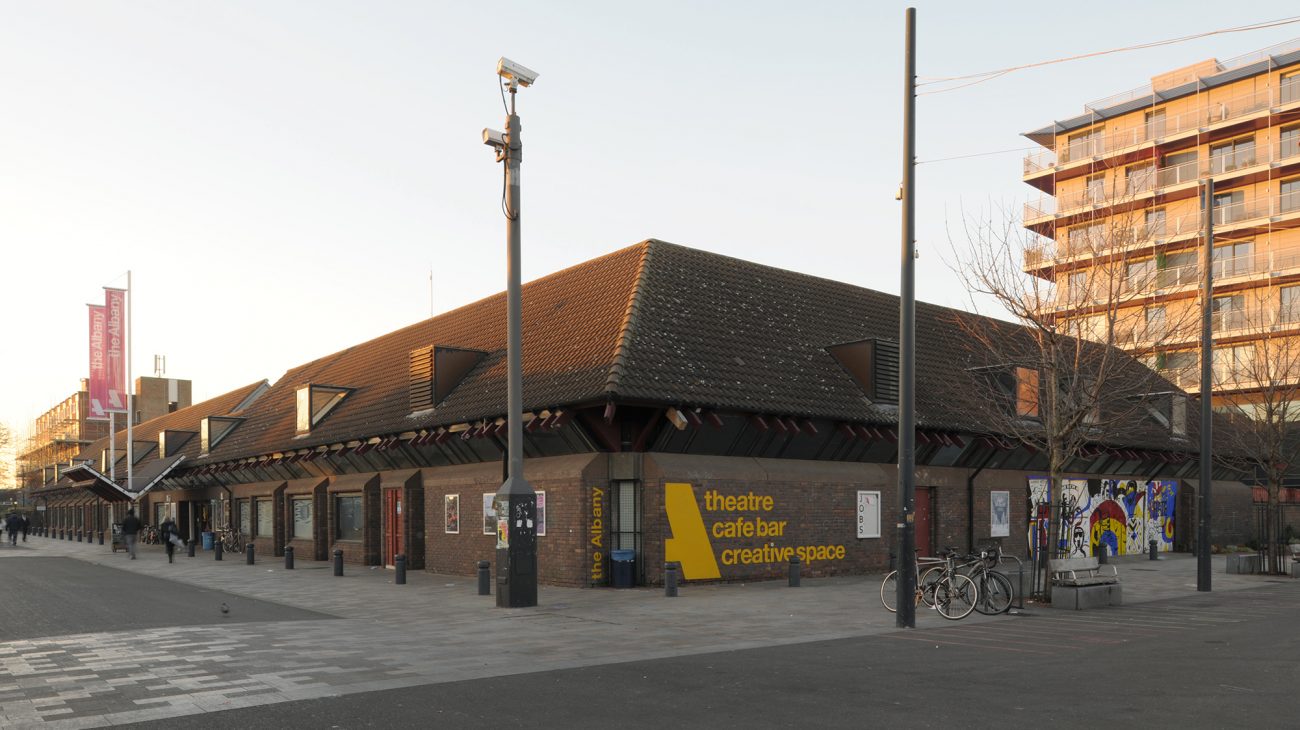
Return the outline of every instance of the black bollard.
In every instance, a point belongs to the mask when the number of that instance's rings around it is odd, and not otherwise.
[[[102,530],[98,532],[98,544],[102,546],[104,543],[104,534]]]
[[[1098,544],[1097,556],[1099,564],[1108,564],[1108,551],[1106,543],[1103,542]]]
[[[82,539],[82,531],[78,530],[77,532],[76,530],[76,541],[80,543],[80,542],[84,541]]]
[[[800,558],[796,555],[792,555],[789,560],[789,576],[788,583],[789,587],[800,587]]]
[[[491,595],[490,562],[486,560],[478,561],[477,575],[478,579],[478,595]]]
[[[335,577],[343,577],[343,552],[340,548],[333,551],[333,573]]]
[[[678,597],[678,569],[676,563],[669,562],[664,564],[665,576],[664,587],[665,593],[665,597]]]
[[[292,546],[286,546],[284,549],[284,568],[287,570],[294,570],[294,550]]]
[[[214,559],[218,561],[223,560],[223,552],[224,550],[222,542],[219,539],[214,542]]]
[[[253,542],[248,542],[245,549],[246,557],[246,565],[255,565],[255,546]]]
[[[187,543],[187,552],[189,558],[194,558],[196,554],[196,540],[189,540]]]
[[[1150,539],[1149,542],[1149,559],[1154,561],[1158,559],[1158,544],[1156,539]]]
[[[395,558],[395,585],[406,585],[406,555],[397,555]]]

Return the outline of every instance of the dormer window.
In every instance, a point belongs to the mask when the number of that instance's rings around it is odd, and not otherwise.
[[[897,342],[881,339],[870,339],[828,346],[826,349],[843,369],[852,377],[871,403],[878,405],[898,405],[899,347]]]
[[[244,419],[238,417],[210,416],[202,419],[200,423],[200,450],[202,455],[206,455],[238,426]]]
[[[1016,416],[1028,418],[1039,418],[1041,414],[1039,392],[1039,372],[1035,369],[1023,367],[1015,367],[1015,378]]]
[[[297,407],[297,433],[300,435],[308,433],[326,417],[352,390],[348,388],[310,384],[299,387],[296,393]]]

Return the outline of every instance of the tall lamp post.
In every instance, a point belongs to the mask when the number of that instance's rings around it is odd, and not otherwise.
[[[483,129],[483,142],[495,149],[497,162],[505,162],[505,188],[503,207],[507,222],[508,262],[507,313],[508,343],[508,454],[506,479],[495,495],[494,506],[497,521],[496,606],[511,608],[537,606],[536,493],[523,475],[523,453],[521,340],[520,200],[521,124],[514,108],[518,86],[531,86],[537,78],[537,73],[503,57],[498,61],[497,72],[508,86],[510,100],[505,132]]]

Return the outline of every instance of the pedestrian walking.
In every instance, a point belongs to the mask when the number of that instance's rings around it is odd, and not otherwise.
[[[128,554],[132,560],[136,559],[136,546],[138,534],[141,528],[141,522],[135,515],[134,509],[128,509],[126,516],[121,524],[121,531],[126,544]]]
[[[11,546],[16,546],[18,534],[21,528],[21,519],[16,513],[10,512],[5,520],[5,526],[9,534],[10,542]]]
[[[174,552],[175,548],[181,541],[176,524],[169,515],[160,526],[160,536],[165,547],[165,550],[169,563],[174,563]]]
[[[27,515],[22,515],[21,518],[20,528],[23,542],[27,542],[27,534],[30,527],[30,520]]]

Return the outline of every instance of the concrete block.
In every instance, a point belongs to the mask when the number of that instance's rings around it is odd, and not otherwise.
[[[1052,597],[1051,608],[1069,610],[1083,610],[1122,605],[1122,584],[1117,583],[1101,585],[1079,586],[1054,586],[1052,590]]]
[[[1293,578],[1300,578],[1300,561],[1293,561],[1291,564],[1291,574]]]
[[[1255,574],[1260,572],[1259,558],[1258,554],[1250,553],[1232,553],[1227,555],[1226,570],[1227,574]]]

